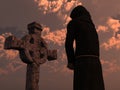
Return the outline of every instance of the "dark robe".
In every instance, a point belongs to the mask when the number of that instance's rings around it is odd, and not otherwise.
[[[89,14],[87,11],[88,14],[80,15],[79,16],[79,11],[73,11],[74,12],[70,13],[75,15],[71,16],[72,20],[68,23],[67,30],[65,45],[66,52],[68,61],[68,64],[72,64],[73,65],[74,73],[74,90],[105,90],[104,88],[104,84],[103,80],[101,64],[99,58],[99,42],[97,33],[94,25]],[[75,48],[74,50],[73,43],[75,40]],[[78,13],[76,14],[75,12],[76,12]]]

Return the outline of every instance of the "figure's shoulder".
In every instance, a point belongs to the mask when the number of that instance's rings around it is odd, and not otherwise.
[[[80,20],[74,19],[70,21],[67,26],[68,29],[74,29],[79,27],[79,29],[82,24],[83,24]]]
[[[73,26],[75,23],[76,22],[72,20],[68,22],[70,23],[67,24],[67,28],[73,27]]]
[[[73,24],[77,22],[75,21],[77,20],[73,19],[71,20],[70,20],[68,24]]]

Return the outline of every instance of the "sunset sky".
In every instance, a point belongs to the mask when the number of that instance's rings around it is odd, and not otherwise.
[[[106,90],[120,90],[120,0],[0,0],[0,90],[25,90],[26,68],[26,64],[25,64],[20,60],[18,52],[13,50],[4,50],[3,47],[4,42],[6,36],[13,35],[13,34],[19,38],[20,38],[27,34],[27,24],[32,22],[35,21],[41,24],[43,27],[42,37],[46,40],[50,49],[57,49],[58,51],[58,58],[56,61],[46,62],[45,64],[41,65],[40,72],[40,80],[39,84],[40,90],[73,90],[73,72],[69,70],[66,68],[67,62],[64,45],[65,38],[66,32],[66,26],[70,19],[69,16],[71,11],[74,7],[78,5],[82,5],[86,7],[90,13],[94,22],[97,31],[99,36],[100,46],[100,58],[102,65],[105,84]]]

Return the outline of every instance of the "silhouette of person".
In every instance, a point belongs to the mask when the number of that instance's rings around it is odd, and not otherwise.
[[[102,69],[101,64],[99,58],[100,54],[99,53],[99,42],[97,33],[94,25],[91,19],[91,15],[90,14],[85,7],[81,6],[76,6],[72,11],[70,16],[72,20],[68,23],[67,28],[67,32],[66,37],[65,46],[68,62],[68,63],[67,67],[72,70],[74,70],[74,90],[105,90],[104,85],[103,77],[102,73]],[[73,47],[73,43],[75,40],[75,47]]]

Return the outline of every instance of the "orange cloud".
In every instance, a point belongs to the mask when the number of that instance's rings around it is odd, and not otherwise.
[[[120,48],[120,36],[119,33],[116,37],[114,36],[111,37],[108,41],[101,44],[101,47],[105,48],[105,50],[108,50],[112,48],[116,48],[118,51]]]
[[[114,73],[120,71],[120,66],[118,65],[116,60],[110,60],[112,61],[104,60],[102,58],[101,62],[104,69],[103,68],[104,74],[105,76],[109,74]]]
[[[4,46],[3,43],[5,40],[5,38],[4,37],[0,35],[0,50],[3,50]]]
[[[0,61],[3,62],[5,61],[3,60],[1,60],[1,58],[3,58],[7,61],[4,62],[6,62],[4,68],[0,68],[0,76],[2,74],[6,74],[10,72],[13,72],[23,67],[22,61],[19,60],[21,59],[17,59],[17,60],[15,59],[19,57],[18,56],[19,52],[15,50],[4,50],[4,48],[5,36],[13,35],[10,33],[6,33],[1,35],[0,34]]]
[[[0,47],[1,45],[0,52],[3,54],[0,54],[0,58],[3,58],[4,57],[7,62],[3,69],[1,67],[0,72],[2,74],[7,74],[11,72],[14,72],[20,69],[25,65],[20,59],[19,57],[18,59],[18,53],[19,55],[18,51],[12,50],[4,50],[4,43],[5,39],[4,35],[0,35]],[[51,42],[59,46],[62,46],[64,43],[66,31],[65,29],[57,30],[53,32],[50,32],[50,28],[48,27],[44,27],[43,33],[43,37],[48,41],[49,44]],[[61,62],[65,62],[66,58],[65,60],[66,57],[64,52],[64,48],[63,50],[58,49],[59,52],[63,52],[58,59],[62,61],[59,62],[57,59],[56,61],[47,63],[43,65],[44,67],[50,69],[51,72],[57,72],[61,71],[62,72],[67,70],[62,70],[66,68],[62,65],[61,64],[59,68],[58,66],[60,63]]]
[[[98,26],[98,27],[97,31],[100,32],[101,31],[107,33],[105,32],[109,32],[109,27],[113,32],[113,36],[108,39],[109,40],[101,44],[101,47],[105,48],[105,50],[108,50],[112,48],[116,48],[117,50],[120,49],[120,34],[119,33],[120,29],[119,31],[120,25],[120,24],[119,20],[114,19],[109,17],[106,23],[108,25],[106,26],[100,26],[102,25]]]
[[[115,31],[113,32],[118,32],[120,27],[120,23],[119,20],[114,19],[112,18],[108,18],[108,19],[107,23],[109,27],[113,30]]]
[[[112,37],[106,42],[101,45],[101,47],[103,47],[107,50],[108,50],[114,47],[117,49],[120,49],[120,35],[118,38],[114,37]]]
[[[66,35],[64,34],[66,34],[66,30],[65,29],[57,30],[53,32],[50,32],[50,29],[46,29],[45,32],[47,31],[47,34],[44,33],[43,38],[48,41],[61,46],[62,45],[64,44],[65,39]]]
[[[11,61],[11,63],[10,63],[6,66],[9,71],[10,72],[14,72],[22,68],[24,68],[22,67],[26,65],[21,61],[13,60],[15,61]]]
[[[38,5],[39,9],[42,11],[43,11],[44,14],[52,13],[56,13],[56,14],[58,17],[59,18],[64,21],[65,21],[65,25],[66,24],[69,17],[67,14],[68,14],[68,11],[69,13],[71,9],[78,5],[82,5],[82,3],[78,0],[69,0],[71,1],[63,0],[34,0]]]
[[[66,55],[64,51],[65,50],[59,50],[59,52],[64,52],[61,54],[60,55],[57,60],[50,62],[48,62],[42,65],[43,68],[46,68],[48,72],[54,72],[63,73],[64,75],[73,73],[73,71],[72,71],[67,68]]]
[[[4,49],[4,45],[5,39],[4,34],[2,35],[0,35],[0,50],[1,54],[0,57],[4,57],[8,59],[13,59],[17,57],[18,55],[18,51],[12,50],[6,50]]]
[[[82,3],[80,2],[77,1],[79,0],[71,0],[71,1],[66,3],[64,6],[66,11],[70,11],[71,10],[73,6],[82,5]]]
[[[4,50],[4,53],[7,59],[11,59],[11,60],[16,58],[18,56],[19,52],[15,50]]]
[[[120,23],[119,20],[114,19],[110,17],[109,17],[106,23],[108,25],[104,26],[106,25],[99,25],[97,29],[98,32],[102,31],[103,32],[108,32],[110,27],[112,29],[114,33],[118,32],[120,27]]]
[[[44,11],[44,15],[45,14],[49,12],[56,12],[60,11],[64,9],[67,11],[68,11],[72,8],[71,7],[75,6],[79,4],[79,5],[82,3],[78,0],[73,0],[69,1],[65,0],[33,0],[38,4],[39,8],[40,9]]]
[[[97,29],[97,32],[108,32],[108,27],[107,26],[99,25]]]
[[[17,71],[25,66],[25,65],[22,61],[18,60],[19,61],[15,60],[11,60],[8,64],[7,62],[5,67],[4,65],[4,68],[0,68],[0,75],[4,75]]]

